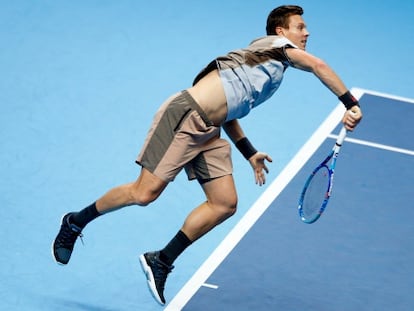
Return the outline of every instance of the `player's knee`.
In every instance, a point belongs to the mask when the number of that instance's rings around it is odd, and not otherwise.
[[[232,216],[236,213],[237,209],[237,203],[238,205],[237,197],[236,197],[230,202],[229,203],[228,207],[230,216]]]
[[[228,207],[227,210],[227,218],[231,217],[235,214],[237,210],[237,206],[235,204],[234,206]]]
[[[227,199],[219,203],[219,209],[224,219],[225,218],[226,219],[232,216],[236,213],[237,209],[237,197],[228,197]]]
[[[146,206],[156,200],[159,195],[157,192],[147,191],[143,191],[138,188],[133,188],[131,192],[131,196],[134,203],[136,205],[142,206]]]

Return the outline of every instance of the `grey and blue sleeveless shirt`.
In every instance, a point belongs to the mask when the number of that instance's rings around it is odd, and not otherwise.
[[[197,83],[203,77],[213,70],[218,69],[225,92],[228,111],[226,121],[235,119],[239,119],[247,115],[251,109],[262,103],[271,97],[281,84],[284,72],[288,66],[292,65],[286,53],[286,48],[297,48],[293,43],[284,37],[276,36],[266,36],[255,40],[246,48],[235,50],[224,56],[217,57],[205,68],[196,77],[193,84]]]

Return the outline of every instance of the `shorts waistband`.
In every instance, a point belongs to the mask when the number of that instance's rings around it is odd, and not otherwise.
[[[206,114],[203,110],[194,99],[188,92],[187,90],[183,90],[181,93],[182,97],[183,96],[193,109],[197,111],[201,118],[205,123],[208,126],[214,126],[214,123],[210,120],[209,119]]]

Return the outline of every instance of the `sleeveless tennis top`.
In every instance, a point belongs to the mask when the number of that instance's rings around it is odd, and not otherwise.
[[[251,110],[271,97],[281,84],[284,72],[291,64],[285,50],[287,48],[297,48],[293,43],[284,37],[276,36],[266,36],[255,40],[246,48],[233,51],[224,56],[217,57],[205,68],[198,74],[194,81],[193,85],[195,84],[207,74],[213,70],[218,69],[224,89],[227,102],[227,107],[228,111],[226,121],[235,119],[239,119],[247,115]]]

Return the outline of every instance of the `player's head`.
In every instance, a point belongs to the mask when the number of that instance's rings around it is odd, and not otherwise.
[[[306,28],[306,25],[302,17],[304,11],[303,11],[302,7],[295,5],[284,5],[278,7],[271,11],[267,19],[267,23],[266,28],[267,35],[279,35],[284,36],[287,38],[300,48],[305,49],[306,45],[306,41],[309,34]]]

